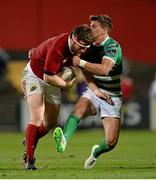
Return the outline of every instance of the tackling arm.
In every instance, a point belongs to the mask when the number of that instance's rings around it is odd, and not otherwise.
[[[94,74],[98,75],[102,75],[107,76],[112,69],[115,63],[113,62],[115,61],[105,58],[103,59],[101,64],[93,63],[88,62],[79,58],[78,56],[74,56],[73,59],[73,65],[75,66],[79,66],[88,71]]]
[[[109,105],[114,105],[114,103],[110,96],[106,93],[100,91],[100,90],[97,86],[94,81],[94,79],[93,75],[89,72],[84,70],[85,71],[82,71],[85,78],[85,80],[88,86],[97,97],[106,101],[107,101],[107,103],[111,104]]]

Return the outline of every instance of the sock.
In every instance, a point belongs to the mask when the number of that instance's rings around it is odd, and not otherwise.
[[[37,147],[37,146],[39,139],[46,135],[49,131],[50,130],[47,130],[43,124],[43,122],[38,128],[37,135],[37,139],[35,147]]]
[[[94,150],[93,156],[96,158],[100,156],[102,154],[107,152],[111,150],[113,148],[110,148],[107,144],[105,139],[100,145],[99,147]]]
[[[49,129],[48,131],[43,123],[38,127],[38,139],[39,139],[44,136],[49,132]]]
[[[80,120],[77,116],[73,115],[70,115],[68,118],[67,122],[65,123],[63,133],[64,131],[64,135],[65,137],[67,142],[69,140],[76,130]]]
[[[39,140],[39,139],[46,135],[49,131],[50,130],[47,130],[43,123],[38,127],[37,139],[35,147],[36,146],[37,148],[37,144]]]
[[[32,124],[28,124],[27,128],[26,129],[26,148],[27,160],[29,159],[33,160],[34,158],[34,153],[36,145],[37,139],[37,135],[38,127]]]

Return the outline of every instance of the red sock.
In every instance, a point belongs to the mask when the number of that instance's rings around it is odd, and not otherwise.
[[[26,148],[27,160],[30,159],[34,159],[34,153],[37,141],[38,127],[34,125],[30,124],[29,123],[26,129]]]
[[[43,123],[38,127],[38,139],[46,135],[49,131],[50,130],[47,130]]]
[[[50,130],[47,130],[43,124],[43,122],[38,128],[38,132],[37,137],[36,146],[37,148],[37,144],[39,140],[39,139],[46,135],[49,131]]]

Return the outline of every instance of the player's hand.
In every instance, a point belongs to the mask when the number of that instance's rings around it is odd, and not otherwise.
[[[97,97],[103,100],[107,101],[108,104],[113,105],[114,105],[114,103],[112,99],[108,94],[104,92],[98,91],[96,94]]]
[[[29,50],[28,53],[28,57],[30,60],[32,56],[35,49],[36,48],[33,48]]]
[[[74,67],[78,67],[80,62],[80,57],[76,56],[75,56],[72,58],[72,62]]]
[[[65,85],[65,89],[67,89],[71,88],[74,84],[76,80],[76,77],[71,80],[72,81],[67,82],[66,87]]]

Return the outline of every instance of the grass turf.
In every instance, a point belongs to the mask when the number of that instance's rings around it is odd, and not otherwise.
[[[139,178],[143,179],[144,178],[156,178],[156,133],[148,131],[130,131],[122,130],[120,136],[119,142],[117,147],[113,150],[101,156],[97,161],[97,163],[93,169],[89,170],[83,170],[83,163],[90,153],[92,146],[97,143],[100,143],[103,137],[103,133],[102,129],[96,129],[94,130],[84,130],[78,131],[73,137],[69,143],[67,147],[65,152],[61,154],[56,152],[54,143],[51,132],[45,137],[41,139],[38,145],[36,152],[36,164],[39,169],[35,171],[27,171],[23,169],[22,156],[23,151],[22,140],[25,134],[19,133],[1,133],[0,136],[1,141],[0,142],[0,179],[7,179],[11,178],[18,179],[34,178],[39,179],[76,179],[80,178],[85,179],[109,179],[109,178],[113,179],[118,178],[122,179],[133,178],[137,179]]]

